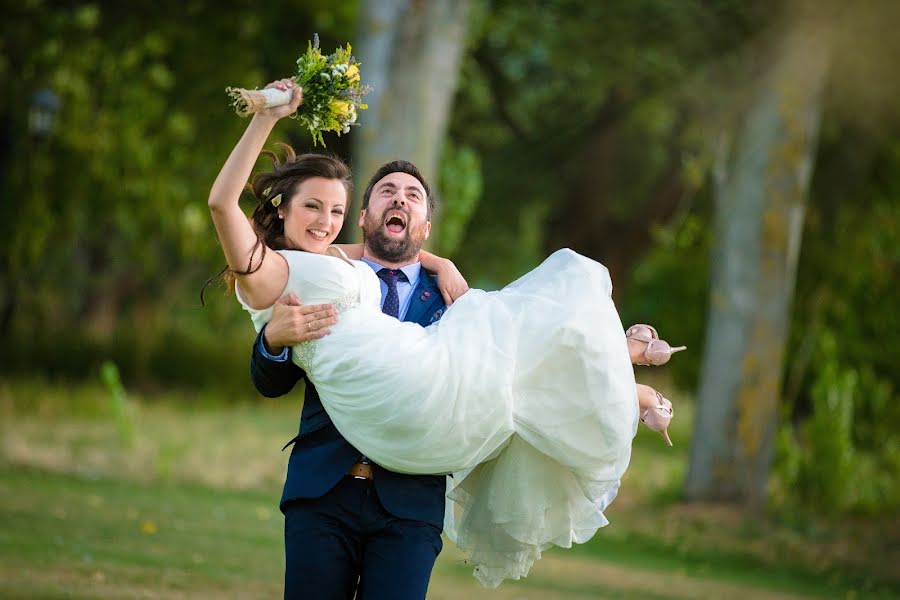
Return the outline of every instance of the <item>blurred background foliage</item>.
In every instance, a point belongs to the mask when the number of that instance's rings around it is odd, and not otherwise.
[[[199,289],[224,264],[204,202],[216,173],[246,124],[230,112],[223,90],[228,85],[256,86],[289,73],[299,52],[316,31],[325,50],[367,34],[357,30],[361,2],[282,1],[261,11],[251,3],[185,2],[176,15],[166,3],[127,5],[110,2],[57,3],[27,0],[8,8],[0,29],[0,325],[3,373],[73,380],[97,378],[101,364],[112,360],[128,387],[220,388],[227,399],[251,394],[247,368],[252,331],[235,302],[212,287],[202,308]],[[454,258],[473,286],[498,289],[562,245],[571,247],[609,266],[623,322],[656,322],[668,340],[692,348],[664,369],[682,389],[697,390],[704,356],[714,241],[715,147],[723,134],[734,135],[768,55],[761,50],[805,2],[710,0],[605,2],[473,0],[466,16],[460,71],[436,174],[442,202],[436,218],[437,250]],[[900,422],[897,282],[900,274],[900,109],[896,103],[898,42],[883,26],[899,16],[897,3],[875,1],[863,7],[826,3],[812,6],[836,27],[808,198],[783,367],[771,500],[778,507],[815,505],[829,512],[884,514],[900,509],[900,443],[893,428]],[[292,122],[280,124],[276,136],[302,150],[311,149],[311,139]],[[353,161],[355,133],[327,140],[329,149]],[[378,116],[362,114],[363,127]]]

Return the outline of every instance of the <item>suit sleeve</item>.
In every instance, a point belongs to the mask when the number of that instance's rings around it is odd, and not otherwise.
[[[250,372],[253,383],[257,390],[262,396],[272,398],[284,395],[291,391],[297,382],[305,376],[304,372],[299,367],[289,360],[279,361],[266,357],[259,349],[262,342],[263,328],[254,341],[250,365]]]

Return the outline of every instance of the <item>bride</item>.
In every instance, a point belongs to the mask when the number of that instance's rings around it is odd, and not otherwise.
[[[605,267],[570,250],[558,250],[534,270],[497,293],[472,290],[459,297],[441,320],[426,328],[399,321],[381,312],[381,285],[374,271],[361,261],[361,245],[333,246],[349,202],[349,183],[341,174],[347,170],[336,158],[319,155],[288,156],[291,170],[258,175],[251,190],[261,200],[249,222],[237,202],[263,146],[269,130],[250,125],[225,163],[210,193],[209,207],[241,304],[250,314],[258,332],[271,317],[274,303],[292,292],[305,304],[334,304],[342,315],[328,336],[296,346],[291,358],[308,374],[337,430],[356,448],[387,470],[413,474],[454,473],[448,497],[455,505],[447,521],[447,533],[476,565],[476,576],[488,586],[525,575],[547,547],[585,541],[607,523],[602,511],[614,496],[630,458],[631,444],[639,419],[663,433],[672,415],[671,404],[653,389],[635,383],[632,364],[662,364],[673,351],[647,326],[633,326],[626,336],[611,297],[611,283]],[[422,266],[452,281],[458,274],[443,259],[421,252]],[[402,214],[386,216],[385,228],[403,228],[407,225]],[[296,109],[300,94],[282,115]]]

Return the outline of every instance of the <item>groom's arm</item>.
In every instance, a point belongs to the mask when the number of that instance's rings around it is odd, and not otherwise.
[[[305,373],[291,361],[290,347],[307,341],[323,337],[329,333],[329,328],[336,323],[336,311],[332,305],[301,305],[293,293],[275,304],[272,318],[266,326],[261,330],[254,343],[250,366],[251,378],[259,393],[267,397],[277,397],[288,393]]]
[[[282,352],[274,355],[266,350],[264,339],[265,327],[259,334],[254,342],[250,366],[251,378],[257,390],[261,395],[271,398],[282,396],[292,390],[297,381],[303,377],[303,371],[290,360],[290,348],[285,347]]]

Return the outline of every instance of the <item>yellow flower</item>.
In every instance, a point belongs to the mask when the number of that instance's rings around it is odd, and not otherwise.
[[[345,76],[350,82],[357,81],[361,78],[360,77],[357,65],[354,64],[349,66],[345,74]]]
[[[151,520],[146,520],[141,523],[141,532],[147,535],[152,535],[157,533],[158,528],[155,522]]]
[[[335,100],[330,103],[331,112],[336,115],[346,116],[350,113],[351,107],[350,103],[346,101],[340,100]]]

